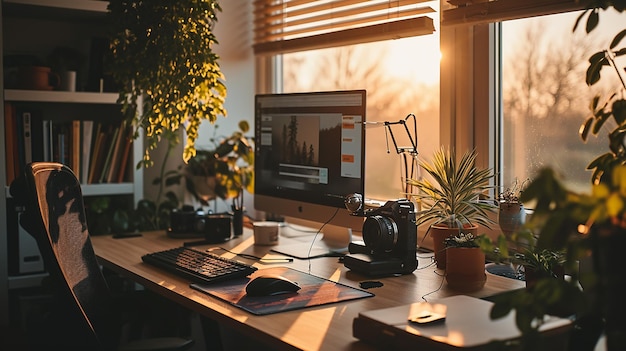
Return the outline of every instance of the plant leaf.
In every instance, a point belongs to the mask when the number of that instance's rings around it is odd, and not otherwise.
[[[609,47],[612,49],[616,47],[619,43],[626,35],[626,29],[624,29],[615,36],[612,41]]]

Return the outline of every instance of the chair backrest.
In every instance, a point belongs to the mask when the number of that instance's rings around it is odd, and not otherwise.
[[[25,210],[21,217],[21,225],[36,239],[55,291],[55,295],[63,305],[62,320],[74,320],[79,325],[62,325],[57,328],[52,324],[48,327],[63,330],[67,326],[69,337],[73,338],[69,343],[78,342],[105,350],[115,348],[115,321],[110,316],[110,293],[97,261],[91,242],[85,216],[85,211],[80,183],[70,168],[59,163],[37,162],[26,166],[24,173],[11,186],[11,194],[17,204],[21,203]]]

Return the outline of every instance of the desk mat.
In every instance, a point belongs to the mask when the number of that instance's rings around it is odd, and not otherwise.
[[[258,270],[248,278],[241,278],[219,283],[207,284],[191,283],[191,287],[198,290],[223,300],[239,308],[256,315],[264,315],[293,310],[374,296],[374,294],[315,276],[287,267],[274,267]],[[272,296],[250,297],[245,295],[245,286],[254,277],[267,274],[278,274],[299,284],[301,288],[297,293],[291,293]]]

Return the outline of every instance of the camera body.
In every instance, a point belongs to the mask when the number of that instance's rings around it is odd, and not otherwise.
[[[417,231],[414,204],[406,199],[388,201],[382,206],[364,213],[365,219],[362,230],[363,244],[353,242],[349,246],[349,254],[344,257],[344,265],[351,270],[373,276],[404,274],[412,273],[418,266],[417,255]]]
[[[229,214],[221,214],[205,213],[204,211],[184,208],[182,209],[173,209],[170,214],[170,225],[167,231],[170,237],[181,238],[203,238],[206,243],[220,243],[225,242],[231,239],[231,228],[232,216]]]

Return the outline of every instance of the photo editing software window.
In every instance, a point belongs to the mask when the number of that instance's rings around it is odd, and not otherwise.
[[[353,218],[345,208],[344,198],[352,193],[364,194],[364,131],[366,94],[364,90],[347,91],[256,95],[255,103],[255,209],[279,215],[342,226],[361,230],[362,218]]]

